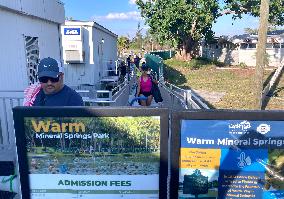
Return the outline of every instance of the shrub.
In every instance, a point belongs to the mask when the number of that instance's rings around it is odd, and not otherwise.
[[[247,65],[243,62],[241,62],[239,65],[239,67],[244,68],[242,69],[247,68]]]

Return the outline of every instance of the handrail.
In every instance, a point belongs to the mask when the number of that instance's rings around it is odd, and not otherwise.
[[[168,88],[167,90],[179,100],[185,108],[186,109],[194,108],[197,109],[210,109],[198,96],[195,92],[191,90],[192,89],[187,90],[180,88],[179,87],[167,82],[166,82],[164,83],[163,83],[166,88]]]
[[[172,89],[170,89],[172,88],[166,85],[167,84],[169,83],[159,83],[169,94],[176,98],[184,109],[189,109],[189,108],[186,103],[186,101],[185,101],[183,96]]]
[[[263,90],[262,93],[262,101],[264,101],[266,97],[271,90],[275,83],[277,81],[281,74],[283,70],[284,66],[284,65],[280,65],[276,70],[273,76],[270,81]]]

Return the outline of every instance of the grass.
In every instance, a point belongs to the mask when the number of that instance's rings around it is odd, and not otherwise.
[[[222,64],[201,59],[193,60],[188,62],[171,59],[165,61],[165,77],[167,81],[183,88],[190,88],[210,92],[217,92],[224,93],[224,95],[218,102],[209,102],[210,107],[218,109],[236,109],[245,110],[254,109],[254,97],[253,93],[255,88],[254,73],[255,73],[254,69],[250,68],[237,67],[237,68],[228,67],[224,68]],[[279,103],[272,106],[270,101],[266,109],[282,109],[284,108],[283,104]],[[264,81],[269,77],[270,77],[273,70],[265,70]],[[284,95],[284,81],[283,84],[278,95]]]

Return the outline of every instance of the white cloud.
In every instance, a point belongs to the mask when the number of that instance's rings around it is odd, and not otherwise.
[[[138,21],[142,19],[139,12],[137,11],[133,11],[129,12],[113,13],[109,13],[105,16],[96,16],[92,18],[99,21],[104,20],[136,20]]]
[[[129,4],[134,5],[136,4],[136,0],[129,0]]]

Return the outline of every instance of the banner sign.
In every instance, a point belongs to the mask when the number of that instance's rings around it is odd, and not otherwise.
[[[14,111],[17,147],[18,151],[21,186],[24,198],[47,199],[68,198],[128,198],[135,199],[162,198],[166,193],[167,165],[167,122],[168,114],[166,110],[148,110],[146,116],[143,110],[133,109],[126,110],[112,109],[95,109],[65,108],[57,109],[27,108],[16,108]],[[162,123],[166,128],[161,128]]]
[[[173,147],[172,158],[173,156],[172,169],[171,198],[234,198],[248,198],[252,199],[269,198],[284,198],[284,112],[235,112],[218,111],[214,112],[191,112],[175,114],[173,122],[174,128],[172,132],[174,137],[172,143]]]

